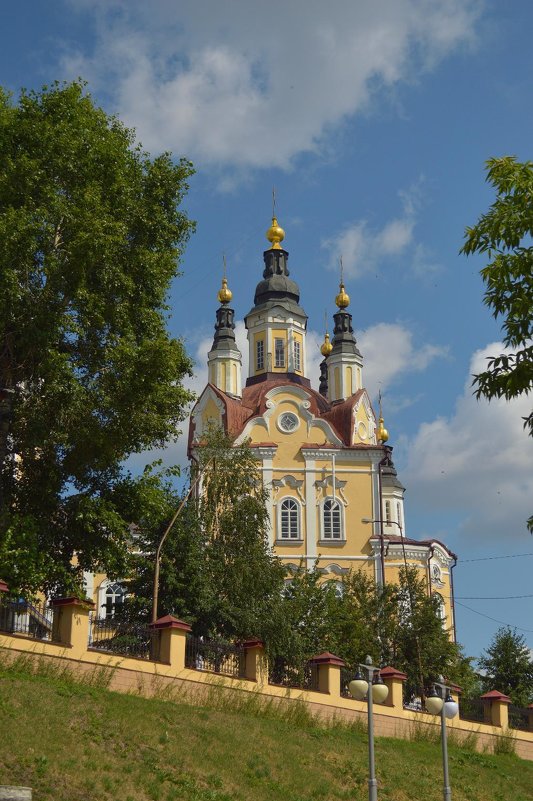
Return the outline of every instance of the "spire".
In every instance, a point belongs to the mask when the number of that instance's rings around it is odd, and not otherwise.
[[[272,193],[272,224],[266,233],[266,237],[271,243],[271,250],[281,250],[280,242],[285,238],[285,231],[279,225],[276,216],[276,204],[275,189],[273,186]]]
[[[231,301],[232,297],[232,293],[228,286],[226,274],[226,258],[224,253],[223,257],[223,261],[224,269],[221,288],[218,292],[217,297],[221,304],[227,304]]]
[[[362,387],[362,357],[357,347],[352,324],[352,315],[346,310],[351,300],[345,289],[342,257],[340,263],[340,277],[339,292],[334,300],[339,310],[334,314],[333,346],[328,359],[328,373],[329,401],[345,400]]]
[[[289,254],[280,244],[285,236],[285,232],[278,223],[276,212],[276,198],[273,190],[272,225],[265,234],[272,245],[263,252],[264,267],[262,280],[257,284],[254,297],[254,305],[245,317],[245,322],[248,333],[249,353],[249,368],[250,372],[247,383],[265,380],[275,374],[284,374],[297,383],[307,382],[305,375],[305,336],[307,324],[307,315],[299,304],[300,292],[298,285],[289,277],[288,260]]]
[[[379,418],[377,434],[377,438],[380,443],[383,444],[387,442],[389,438],[388,430],[384,426],[384,420],[382,412],[382,399],[381,390],[379,390],[378,398],[379,400]]]
[[[215,332],[212,347],[208,355],[209,373],[210,382],[225,392],[239,397],[241,393],[241,354],[236,344],[234,314],[234,310],[228,306],[232,298],[232,293],[228,286],[226,274],[226,259],[224,254],[223,259],[224,270],[221,287],[216,295],[220,305],[216,312]]]

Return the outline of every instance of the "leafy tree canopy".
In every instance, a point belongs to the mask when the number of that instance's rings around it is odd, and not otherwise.
[[[485,691],[497,690],[510,696],[513,704],[524,707],[533,702],[533,659],[524,637],[509,627],[502,627],[496,632],[491,643],[482,657],[478,660],[479,666],[486,674],[483,681]]]
[[[496,190],[496,199],[488,211],[482,215],[474,227],[467,227],[462,252],[468,255],[476,253],[486,255],[489,263],[480,271],[486,287],[483,301],[492,311],[495,318],[502,320],[503,342],[507,348],[506,352],[489,358],[487,369],[474,377],[477,397],[512,399],[523,394],[529,394],[533,388],[533,162],[518,162],[514,156],[487,160],[487,181]],[[524,426],[533,436],[533,411],[525,419]],[[528,520],[528,526],[533,532],[533,516]]]
[[[113,577],[123,573],[128,518],[113,497],[124,479],[121,464],[130,454],[165,443],[174,436],[190,397],[180,382],[192,367],[181,342],[168,335],[166,298],[180,257],[193,226],[180,207],[193,167],[185,160],[175,164],[167,153],[152,159],[136,143],[134,133],[96,107],[81,82],[44,87],[41,92],[23,91],[18,102],[0,90],[0,555],[3,577],[15,589],[70,590],[79,585],[82,570],[101,568]]]

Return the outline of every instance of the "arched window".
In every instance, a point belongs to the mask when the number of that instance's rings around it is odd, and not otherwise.
[[[327,498],[323,505],[323,539],[334,540],[338,540],[343,539],[342,524],[342,515],[341,506],[338,500]]]
[[[385,503],[385,517],[386,525],[391,525],[391,504],[389,500],[388,499]]]
[[[401,529],[403,527],[401,515],[401,506],[400,502],[397,502],[396,507],[397,517],[397,521]]]
[[[126,590],[120,583],[112,583],[107,586],[105,593],[105,602],[101,605],[104,607],[102,616],[108,619],[114,617],[118,607],[120,607],[124,602],[126,595]]]
[[[442,596],[438,593],[433,593],[433,597],[437,600],[438,604],[437,609],[437,613],[439,617],[442,622],[444,628],[446,624],[446,610],[444,600]]]
[[[300,539],[300,510],[298,502],[292,498],[286,498],[281,502],[280,523],[280,529],[281,539],[295,540]]]

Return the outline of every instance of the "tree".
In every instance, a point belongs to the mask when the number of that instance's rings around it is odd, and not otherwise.
[[[487,160],[487,181],[496,189],[497,199],[473,228],[466,228],[465,239],[461,252],[467,255],[475,253],[488,255],[489,263],[480,271],[485,285],[484,303],[492,310],[495,319],[502,318],[503,342],[508,351],[489,358],[486,371],[474,376],[477,397],[512,399],[523,394],[529,394],[533,388],[533,246],[531,242],[533,235],[533,162],[519,163],[513,156]],[[524,420],[524,426],[533,436],[533,411]],[[533,532],[533,516],[528,520],[528,526]]]
[[[495,634],[491,643],[484,654],[478,661],[479,666],[486,674],[483,681],[485,691],[497,690],[510,696],[513,704],[524,707],[533,702],[533,659],[524,637],[510,627],[501,627]]]
[[[151,160],[136,143],[134,133],[96,107],[80,82],[44,87],[41,92],[22,91],[18,104],[0,90],[0,554],[3,578],[20,591],[79,589],[82,571],[98,568],[112,576],[124,573],[128,521],[113,500],[123,478],[122,462],[132,453],[163,444],[176,435],[190,397],[180,381],[192,368],[181,342],[169,336],[166,326],[168,285],[177,274],[177,264],[193,226],[180,207],[193,167],[183,160],[175,164],[167,153]]]
[[[271,641],[275,635],[285,572],[279,560],[274,556],[268,543],[267,491],[263,485],[256,458],[247,444],[237,446],[221,430],[213,429],[206,433],[198,451],[198,468],[202,473],[201,489],[197,497],[190,498],[169,534],[162,552],[159,594],[159,615],[172,613],[192,624],[194,635],[241,639],[254,636]],[[158,487],[158,514],[149,520],[140,516],[140,549],[133,578],[130,584],[134,604],[148,621],[151,605],[154,556],[160,538],[180,501],[171,486],[160,483]]]

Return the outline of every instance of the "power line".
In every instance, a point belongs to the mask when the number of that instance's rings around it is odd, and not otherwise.
[[[486,596],[482,597],[468,596],[456,596],[456,600],[504,600],[529,598],[533,598],[533,594],[524,594],[526,595],[502,596]]]
[[[504,555],[470,559],[462,559],[458,561],[458,566],[466,563],[483,561],[504,559],[513,558],[520,558],[524,557],[533,556],[533,553],[523,553],[525,554]]]
[[[457,604],[462,607],[467,609],[472,612],[478,615],[486,618],[501,625],[509,626],[510,628],[517,629],[529,633],[533,633],[533,630],[527,629],[524,628],[505,621],[502,621],[480,612],[466,605],[456,601]]]

